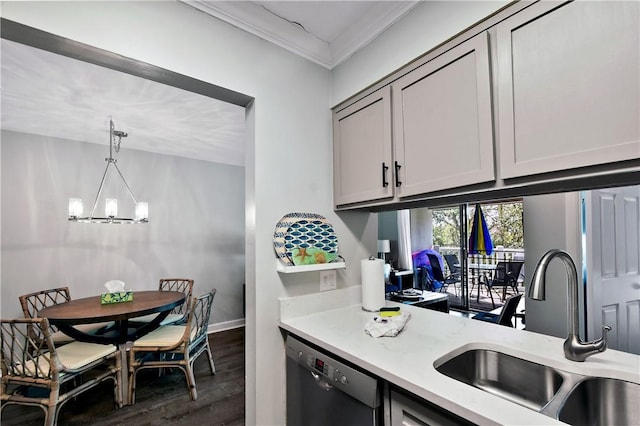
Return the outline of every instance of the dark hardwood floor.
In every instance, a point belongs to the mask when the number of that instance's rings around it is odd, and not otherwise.
[[[190,400],[184,375],[180,370],[175,369],[159,377],[157,370],[142,370],[138,375],[136,386],[136,403],[118,410],[114,409],[112,382],[107,382],[66,403],[61,410],[58,422],[58,426],[89,425],[93,426],[122,425],[133,426],[179,424],[184,425],[244,425],[245,411],[245,382],[244,339],[244,327],[212,334],[209,337],[217,373],[211,376],[205,355],[201,355],[195,363],[195,376],[198,398],[195,402]],[[43,425],[44,421],[44,412],[38,407],[10,405],[3,410],[0,422],[3,426]]]

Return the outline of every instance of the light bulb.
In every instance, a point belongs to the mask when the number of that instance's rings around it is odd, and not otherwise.
[[[117,216],[117,199],[112,199],[108,198],[106,199],[105,208],[105,213],[106,217],[113,218]]]
[[[146,202],[138,202],[136,203],[135,212],[135,219],[139,221],[147,220],[148,218],[148,203]]]
[[[83,210],[83,204],[82,199],[78,198],[70,198],[69,201],[69,217],[76,218],[82,216]]]

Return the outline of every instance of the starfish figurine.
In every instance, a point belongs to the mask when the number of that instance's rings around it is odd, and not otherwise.
[[[311,257],[311,255],[306,253],[306,248],[299,248],[298,254],[297,258],[298,257],[301,259],[299,260],[300,264],[303,264],[304,262],[306,257]]]

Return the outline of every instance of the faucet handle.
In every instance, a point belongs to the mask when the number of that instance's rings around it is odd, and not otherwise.
[[[607,346],[607,336],[608,332],[612,330],[612,327],[608,325],[603,325],[602,328],[602,335],[601,340],[600,338],[598,342],[600,343],[597,348],[599,352],[602,352],[606,350]]]

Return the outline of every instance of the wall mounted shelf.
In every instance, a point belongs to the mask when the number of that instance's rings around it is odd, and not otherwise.
[[[346,269],[346,262],[336,262],[320,264],[291,266],[285,265],[278,259],[276,259],[276,266],[277,272],[282,273],[293,273],[306,272],[326,270],[337,269]]]

